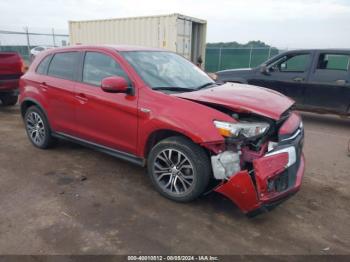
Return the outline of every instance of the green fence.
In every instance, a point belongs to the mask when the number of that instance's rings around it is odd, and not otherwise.
[[[238,68],[242,68],[255,67],[263,63],[263,62],[279,53],[279,50],[272,48],[206,48],[205,70],[209,72],[215,72],[221,70]]]

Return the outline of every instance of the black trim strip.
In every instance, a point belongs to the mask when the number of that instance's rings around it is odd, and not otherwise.
[[[22,75],[23,74],[11,74],[7,75],[0,75],[0,80],[19,80]]]
[[[145,159],[143,158],[138,157],[132,154],[127,153],[120,151],[101,145],[82,139],[69,135],[59,132],[53,132],[52,135],[54,137],[66,140],[77,143],[84,146],[88,147],[107,154],[132,163],[141,166],[145,166]]]

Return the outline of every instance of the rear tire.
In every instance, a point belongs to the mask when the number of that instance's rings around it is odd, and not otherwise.
[[[3,106],[12,106],[16,105],[16,104],[18,100],[18,96],[16,95],[4,95],[0,97],[1,101]]]
[[[184,137],[177,136],[175,137],[171,137],[163,140],[153,147],[148,157],[147,165],[148,173],[154,186],[159,193],[165,197],[174,201],[181,202],[189,202],[199,197],[205,190],[208,186],[211,174],[211,167],[209,158],[204,149]]]
[[[32,106],[27,109],[24,118],[24,120],[27,134],[29,139],[34,146],[41,149],[46,149],[52,146],[55,140],[52,136],[50,127],[45,115],[37,106]]]

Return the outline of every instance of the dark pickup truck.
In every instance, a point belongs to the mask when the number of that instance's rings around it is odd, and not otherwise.
[[[15,52],[0,52],[0,98],[2,105],[7,106],[14,105],[17,103],[18,97],[19,79],[25,71],[25,64],[19,54]]]
[[[332,113],[350,116],[350,50],[335,50],[303,50],[291,51],[279,54],[258,67],[251,69],[236,69],[220,71],[216,73],[217,81],[222,82],[230,82],[245,83],[264,87],[275,90],[292,98],[296,101],[296,107],[302,110],[324,113]]]

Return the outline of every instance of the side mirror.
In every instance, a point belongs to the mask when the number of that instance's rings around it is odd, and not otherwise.
[[[260,68],[260,72],[263,74],[268,75],[270,74],[269,70],[266,64],[262,64]]]
[[[101,89],[106,92],[111,93],[123,93],[130,94],[132,89],[128,86],[128,82],[122,77],[116,76],[111,76],[113,77],[108,77],[103,79],[101,83]]]

